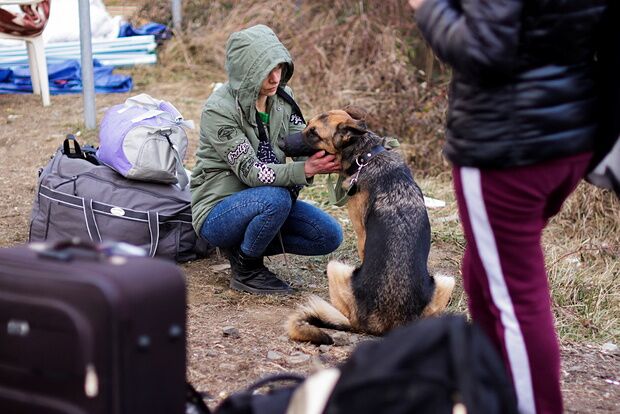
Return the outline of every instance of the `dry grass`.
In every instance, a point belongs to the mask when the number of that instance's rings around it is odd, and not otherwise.
[[[160,61],[166,68],[166,76],[173,77],[189,76],[209,83],[225,80],[224,63],[226,41],[231,32],[259,23],[271,26],[290,51],[295,61],[295,73],[290,83],[305,114],[309,116],[327,109],[353,104],[366,108],[373,115],[369,122],[370,127],[380,133],[394,135],[410,145],[409,155],[419,171],[438,173],[444,166],[441,154],[441,141],[444,131],[442,122],[447,104],[446,95],[446,77],[440,66],[435,78],[437,86],[430,88],[426,83],[425,73],[417,68],[424,67],[426,50],[416,30],[409,7],[405,2],[389,1],[379,2],[346,0],[281,2],[274,0],[246,1],[206,1],[190,0],[185,3],[185,30],[177,35],[160,54]],[[153,2],[145,4],[139,19],[168,22],[170,18],[168,5]]]
[[[229,33],[254,24],[263,23],[273,28],[295,59],[296,69],[291,84],[305,114],[310,115],[326,109],[351,104],[363,106],[371,112],[370,127],[380,133],[398,136],[407,160],[413,167],[418,181],[427,195],[448,201],[447,208],[430,214],[433,227],[433,250],[443,252],[436,265],[457,269],[464,243],[453,197],[447,164],[441,155],[447,99],[446,85],[449,74],[443,66],[435,66],[432,85],[427,85],[424,71],[426,50],[417,32],[406,2],[390,0],[380,2],[351,0],[321,1],[232,0],[228,1],[189,0],[184,2],[184,29],[160,51],[160,62],[166,70],[142,69],[136,77],[144,83],[176,80],[182,89],[182,79],[202,79],[206,85],[224,79],[224,49]],[[611,194],[583,183],[568,200],[561,214],[554,218],[545,233],[544,245],[558,326],[563,339],[578,340],[620,341],[620,285],[616,280],[620,274],[620,204]],[[148,2],[134,19],[170,23],[168,2]],[[325,188],[318,185],[306,195],[327,208]],[[465,310],[464,298],[459,287],[451,306],[457,310]]]
[[[567,201],[561,213],[551,221],[545,235],[544,242],[549,276],[560,334],[566,338],[577,340],[586,338],[590,339],[613,340],[617,343],[620,338],[620,288],[617,280],[620,275],[620,201],[611,193],[597,188],[583,182]]]

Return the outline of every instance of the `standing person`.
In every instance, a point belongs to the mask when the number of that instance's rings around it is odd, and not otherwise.
[[[453,165],[454,186],[467,244],[462,263],[462,272],[470,314],[483,328],[499,348],[510,371],[522,413],[561,413],[560,358],[541,243],[541,235],[549,219],[555,215],[586,172],[597,126],[597,93],[595,55],[598,41],[596,30],[607,7],[607,0],[539,1],[511,0],[408,0],[415,11],[419,28],[438,57],[453,68],[447,124],[448,130],[444,153]]]
[[[323,255],[334,251],[342,242],[342,229],[336,220],[318,208],[296,198],[301,187],[310,183],[316,174],[336,172],[340,167],[334,156],[321,151],[306,159],[286,163],[284,154],[276,145],[278,138],[303,130],[305,126],[300,110],[292,98],[292,90],[286,85],[292,76],[294,67],[290,54],[271,29],[261,24],[232,34],[226,45],[226,66],[228,81],[208,98],[201,117],[200,142],[191,181],[193,222],[196,232],[213,245],[224,248],[230,261],[232,274],[231,287],[238,290],[259,294],[290,293],[292,288],[264,266],[263,257],[285,252],[303,255]]]

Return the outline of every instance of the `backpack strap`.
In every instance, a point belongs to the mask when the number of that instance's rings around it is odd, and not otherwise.
[[[487,385],[491,385],[496,393],[497,401],[503,405],[496,409],[504,413],[517,414],[517,403],[512,384],[506,375],[506,369],[499,355],[484,332],[474,322],[470,323],[462,316],[453,316],[448,319],[450,323],[449,330],[450,354],[452,362],[456,388],[460,394],[455,402],[455,406],[464,405],[467,412],[472,413],[484,412],[484,401],[480,399],[478,385],[482,384],[481,375],[486,375]],[[473,365],[474,360],[478,366]]]
[[[294,113],[299,116],[302,120],[305,125],[307,123],[306,122],[301,111],[301,110],[295,101],[282,87],[278,87],[276,92],[279,97],[280,97],[288,103],[292,108]]]
[[[215,411],[218,414],[238,414],[242,413],[265,414],[284,413],[287,407],[295,389],[304,381],[304,377],[290,373],[283,373],[268,376],[254,383],[245,389],[234,393],[222,401]],[[269,386],[270,390],[268,394],[257,393],[258,389],[265,386]],[[283,385],[287,382],[293,385]]]
[[[469,344],[468,337],[468,326],[464,317],[456,316],[449,319],[450,323],[449,328],[449,344],[457,387],[460,392],[459,399],[456,403],[464,404],[467,408],[467,412],[475,413],[479,412],[472,397],[474,392],[472,388],[475,384],[471,377],[474,371],[469,359],[471,349],[462,349]]]
[[[253,392],[258,389],[266,385],[282,382],[290,382],[300,384],[305,381],[305,377],[297,374],[289,373],[280,373],[267,376],[254,382],[246,388],[245,392]]]
[[[187,187],[189,180],[185,171],[181,157],[176,148],[172,142],[170,138],[172,131],[171,129],[162,129],[157,132],[166,138],[175,159],[176,176],[180,187],[183,191]]]

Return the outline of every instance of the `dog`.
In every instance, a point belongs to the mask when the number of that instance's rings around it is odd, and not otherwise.
[[[361,108],[348,107],[343,110],[332,110],[312,118],[302,132],[281,140],[278,145],[289,156],[309,155],[319,150],[335,155],[341,164],[341,173],[346,178],[342,184],[350,196],[346,203],[350,220],[357,237],[357,248],[361,264],[358,268],[333,260],[327,266],[330,303],[314,294],[288,318],[287,325],[289,337],[296,341],[330,345],[334,340],[322,328],[368,333],[374,335],[382,335],[417,318],[437,314],[446,308],[455,284],[453,277],[430,275],[427,266],[431,236],[430,225],[422,193],[405,162],[397,151],[386,148],[387,139],[368,130],[365,122],[366,114]]]

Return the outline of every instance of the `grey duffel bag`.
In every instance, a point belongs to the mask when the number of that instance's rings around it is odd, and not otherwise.
[[[128,180],[107,166],[95,164],[94,151],[82,151],[75,139],[68,138],[47,165],[41,170],[32,211],[29,241],[54,241],[78,238],[95,242],[110,241],[121,241],[144,248],[148,255],[168,258],[180,262],[191,260],[207,254],[209,249],[205,242],[197,237],[192,225],[190,194],[188,189],[181,190],[177,185],[135,181]]]

